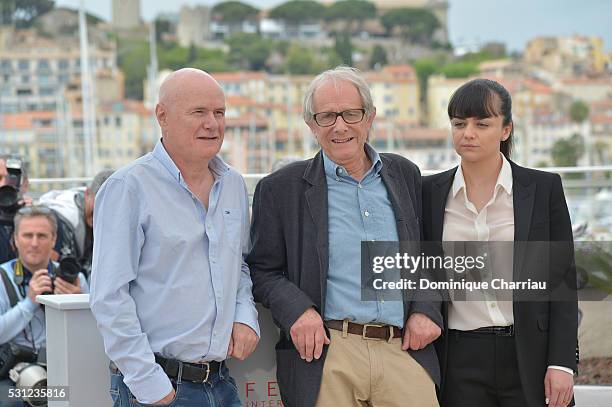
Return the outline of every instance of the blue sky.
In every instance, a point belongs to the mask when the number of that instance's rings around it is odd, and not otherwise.
[[[510,50],[522,50],[529,39],[537,36],[548,35],[567,35],[578,34],[603,37],[606,50],[612,51],[612,1],[606,0],[449,0],[449,32],[451,41],[454,45],[480,43],[494,40],[504,42]],[[180,5],[172,5],[167,0],[141,0],[141,15],[147,21],[152,19],[160,12],[178,12]],[[101,17],[110,20],[112,0],[84,0],[85,6],[88,10]],[[283,2],[278,0],[245,1],[260,8],[273,6]],[[76,7],[80,4],[80,0],[56,0],[56,4],[65,6]],[[179,1],[173,4],[214,4],[218,1]]]

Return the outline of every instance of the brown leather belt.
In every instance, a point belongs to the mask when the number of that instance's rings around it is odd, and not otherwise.
[[[361,324],[350,322],[348,322],[348,326],[347,333],[359,335],[364,339],[383,340],[388,340],[391,338],[401,338],[403,335],[402,329],[395,326],[380,324]],[[324,322],[328,328],[340,331],[343,331],[343,327],[344,321],[336,320],[329,320]]]

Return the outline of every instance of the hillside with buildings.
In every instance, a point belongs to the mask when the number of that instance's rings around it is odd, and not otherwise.
[[[530,166],[610,164],[612,151],[612,63],[601,39],[582,36],[532,38],[521,54],[507,55],[504,44],[492,43],[468,53],[459,53],[448,41],[447,1],[367,1],[353,0],[324,3],[312,1],[290,1],[264,11],[236,0],[211,6],[183,6],[173,14],[159,15],[152,24],[141,21],[139,1],[112,1],[112,22],[84,15],[79,25],[79,11],[55,6],[26,21],[8,21],[0,29],[0,151],[24,157],[34,178],[87,176],[104,167],[119,167],[150,150],[160,135],[152,111],[159,85],[169,71],[188,65],[212,71],[227,93],[227,128],[222,155],[242,173],[268,172],[275,161],[284,156],[310,157],[318,149],[301,115],[301,103],[306,86],[317,72],[343,63],[363,69],[372,87],[377,116],[370,142],[380,151],[396,151],[409,157],[424,169],[445,169],[456,161],[450,142],[446,106],[453,91],[468,79],[477,76],[498,80],[513,93],[516,134],[516,160]]]

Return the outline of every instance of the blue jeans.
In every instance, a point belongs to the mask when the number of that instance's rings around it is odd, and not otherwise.
[[[229,370],[223,363],[219,372],[211,375],[206,383],[195,383],[183,381],[179,378],[176,380],[172,379],[172,383],[176,393],[174,400],[169,404],[165,404],[162,406],[183,407],[241,407],[241,404],[237,387],[235,381],[229,374]],[[147,406],[152,406],[149,404],[139,403],[124,382],[122,373],[111,373],[111,383],[110,394],[114,403],[114,407]]]
[[[15,389],[14,383],[9,379],[0,380],[0,406],[5,407],[22,407],[25,405],[21,399],[13,398],[8,399],[9,393],[9,389]]]

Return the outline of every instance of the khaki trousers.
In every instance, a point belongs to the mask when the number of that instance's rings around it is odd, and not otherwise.
[[[322,381],[316,405],[318,407],[338,406],[342,407],[357,406],[388,407],[439,407],[434,383],[426,371],[406,352],[401,350],[401,338],[395,338],[390,341],[363,339],[360,335],[350,334],[335,330],[330,330],[331,340],[325,361],[322,377]]]

